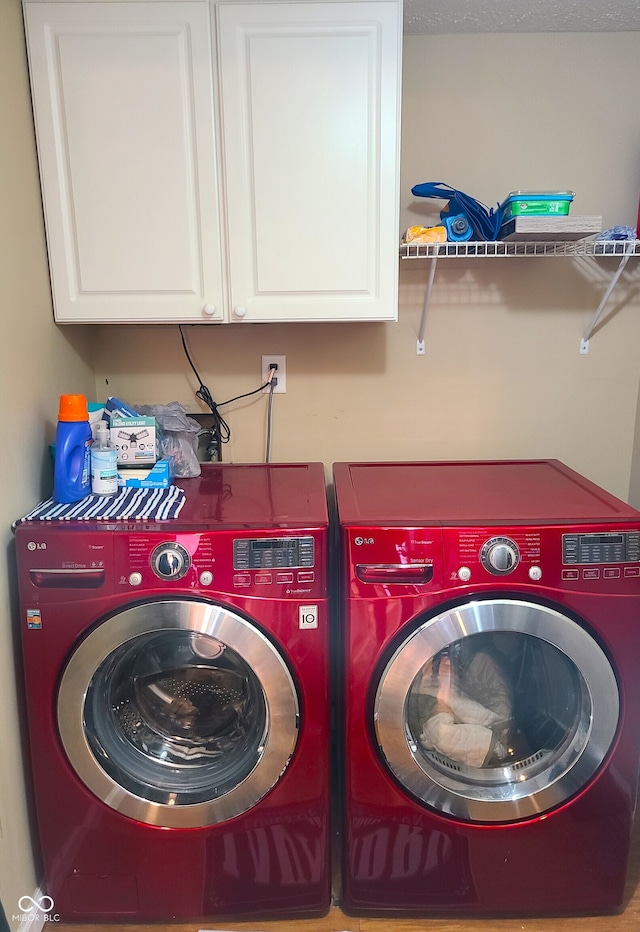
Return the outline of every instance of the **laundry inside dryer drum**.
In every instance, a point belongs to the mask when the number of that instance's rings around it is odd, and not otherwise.
[[[255,767],[261,757],[268,728],[268,714],[263,692],[254,672],[237,653],[214,638],[186,631],[164,631],[141,635],[120,646],[103,661],[91,679],[85,702],[85,733],[97,762],[120,786],[151,801],[176,805],[194,804],[216,798],[238,785]]]
[[[541,639],[519,633],[504,632],[496,634],[475,634],[453,643],[425,664],[411,686],[407,706],[407,725],[409,742],[422,769],[448,774],[479,785],[520,784],[553,767],[564,769],[583,752],[589,734],[590,706],[588,689],[578,670],[561,651]]]

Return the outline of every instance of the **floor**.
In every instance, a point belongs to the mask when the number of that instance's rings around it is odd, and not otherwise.
[[[332,907],[328,915],[320,919],[236,922],[208,919],[193,923],[169,924],[156,924],[146,927],[149,932],[199,932],[203,930],[215,932],[290,932],[380,932],[480,932],[566,932],[640,932],[640,820],[637,820],[627,883],[627,904],[623,912],[615,916],[557,918],[463,919],[446,918],[438,919],[353,918],[346,916],[336,907]],[[141,925],[67,924],[56,923],[55,932],[140,932]]]

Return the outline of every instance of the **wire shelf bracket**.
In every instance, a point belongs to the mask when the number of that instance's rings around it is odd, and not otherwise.
[[[553,241],[535,242],[523,241],[497,241],[493,242],[473,241],[448,243],[402,244],[400,248],[400,259],[431,259],[429,274],[416,345],[416,355],[425,355],[425,334],[428,311],[434,282],[438,258],[554,257],[566,257],[571,258],[620,256],[621,260],[580,342],[580,354],[589,353],[589,341],[616,286],[630,258],[640,255],[640,240],[585,240],[565,242]]]
[[[580,354],[584,355],[589,352],[589,344],[590,338],[600,318],[632,253],[627,253],[622,258],[587,328],[586,329],[580,342]]]

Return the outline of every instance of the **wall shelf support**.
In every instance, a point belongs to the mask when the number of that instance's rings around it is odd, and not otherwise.
[[[580,343],[580,353],[584,355],[589,352],[589,341],[593,331],[597,324],[630,257],[631,252],[622,257],[617,269],[612,278],[589,324],[584,333]]]
[[[428,311],[438,258],[539,257],[556,256],[570,258],[621,256],[621,260],[580,343],[580,354],[586,354],[589,350],[589,340],[631,256],[640,256],[640,240],[604,240],[585,239],[570,242],[550,241],[499,241],[493,242],[477,241],[419,244],[401,244],[400,259],[431,259],[429,274],[416,347],[416,355],[425,355],[425,343],[424,338]]]
[[[416,349],[416,355],[425,355],[425,343],[424,338],[427,314],[434,280],[437,262],[437,255],[434,255],[431,259],[429,275],[427,287],[424,302]]]

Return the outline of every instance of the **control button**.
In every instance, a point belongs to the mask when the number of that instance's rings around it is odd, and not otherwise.
[[[584,580],[593,580],[600,579],[600,569],[583,569],[582,574]]]
[[[621,573],[620,568],[614,567],[608,567],[603,569],[603,578],[611,579],[616,578],[620,578]]]
[[[262,585],[271,584],[273,578],[271,573],[256,573],[255,580],[255,584]]]
[[[233,575],[233,582],[234,586],[251,586],[251,575],[248,573],[238,573]]]
[[[199,581],[202,586],[210,586],[213,581],[213,574],[209,571],[202,571],[199,577]]]
[[[280,572],[276,574],[276,583],[283,584],[291,584],[294,580],[294,576],[292,572]]]
[[[529,578],[533,581],[539,581],[542,576],[542,571],[541,567],[537,566],[531,566],[528,572]]]
[[[142,582],[142,574],[139,572],[132,572],[129,576],[129,584],[132,586],[139,586]]]
[[[480,559],[485,569],[494,575],[506,575],[512,572],[518,564],[520,557],[518,547],[514,541],[506,537],[497,537],[486,541],[481,550]]]
[[[155,548],[151,556],[151,568],[157,577],[167,580],[177,580],[185,576],[191,566],[191,557],[183,545],[173,542],[162,544]]]
[[[624,578],[639,577],[640,575],[640,566],[625,566],[624,569]]]
[[[315,573],[312,571],[299,571],[297,574],[297,582],[301,583],[304,582],[315,582]]]
[[[570,581],[579,580],[579,569],[571,569],[569,570],[563,570],[561,576],[562,580]]]
[[[458,578],[463,582],[467,582],[471,577],[471,569],[467,566],[461,566],[458,571]]]

